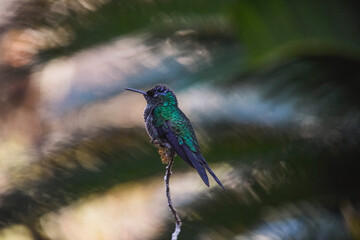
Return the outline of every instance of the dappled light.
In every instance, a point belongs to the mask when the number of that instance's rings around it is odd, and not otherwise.
[[[143,96],[124,90],[130,88],[146,91],[158,84],[167,84],[176,94],[179,107],[190,120],[195,130],[202,154],[224,186],[225,191],[210,177],[210,188],[206,186],[194,169],[176,155],[170,182],[172,201],[182,220],[180,239],[215,240],[360,239],[359,164],[360,124],[360,51],[359,16],[360,4],[356,1],[331,0],[326,3],[307,1],[260,1],[176,0],[172,1],[78,0],[69,1],[3,0],[0,10],[0,240],[118,240],[169,239],[174,229],[174,219],[168,207],[164,183],[165,166],[145,130],[143,112],[147,104]]]

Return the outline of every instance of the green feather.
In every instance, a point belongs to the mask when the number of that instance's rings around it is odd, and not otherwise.
[[[170,101],[167,101],[168,104],[163,104],[159,106],[154,109],[154,121],[153,123],[155,127],[160,127],[166,122],[164,121],[169,121],[172,130],[175,135],[178,139],[180,146],[184,143],[189,147],[191,151],[196,152],[199,147],[195,134],[189,121],[183,112],[175,105],[174,106],[172,100],[169,96]]]

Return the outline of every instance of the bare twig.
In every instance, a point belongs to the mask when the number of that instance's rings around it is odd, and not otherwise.
[[[174,161],[174,157],[171,157],[166,168],[166,171],[164,179],[165,183],[167,200],[168,200],[168,205],[173,215],[175,222],[175,230],[172,234],[172,236],[171,240],[177,240],[179,234],[181,230],[181,227],[182,223],[180,218],[176,210],[172,204],[172,202],[170,192],[169,180],[172,173],[171,171]]]

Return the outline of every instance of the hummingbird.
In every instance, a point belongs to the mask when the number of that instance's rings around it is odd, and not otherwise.
[[[143,114],[146,130],[150,138],[150,142],[154,144],[158,147],[162,162],[167,163],[172,156],[173,158],[176,154],[192,167],[195,168],[205,184],[209,187],[209,180],[206,171],[206,169],[219,185],[224,189],[224,187],[213,171],[211,169],[202,155],[200,149],[196,136],[190,121],[178,106],[177,98],[172,90],[165,85],[157,85],[145,92],[140,90],[129,88],[124,89],[142,94],[147,102],[147,105]]]

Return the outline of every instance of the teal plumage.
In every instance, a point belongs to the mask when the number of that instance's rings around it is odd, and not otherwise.
[[[219,185],[224,188],[220,181],[210,168],[201,153],[199,145],[194,131],[189,120],[183,112],[179,109],[175,94],[166,85],[158,85],[145,92],[139,90],[127,88],[127,90],[138,92],[143,94],[147,102],[147,106],[144,112],[144,119],[147,132],[150,137],[152,142],[160,149],[159,152],[162,156],[162,160],[168,156],[172,156],[175,151],[185,162],[186,162],[197,170],[200,176],[206,185],[209,186],[208,178],[205,169],[209,170],[208,171]]]
[[[185,144],[195,153],[199,147],[195,134],[189,120],[181,110],[176,106],[159,106],[154,109],[154,117],[155,121],[153,121],[155,127],[160,127],[167,121],[178,140],[180,145]]]

